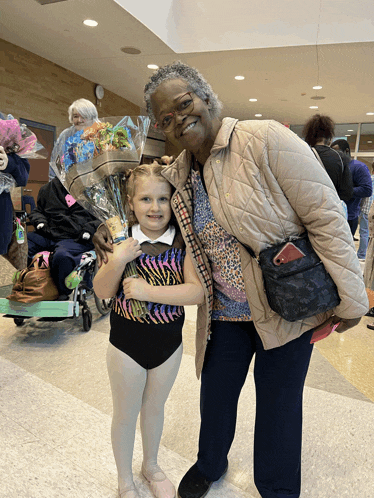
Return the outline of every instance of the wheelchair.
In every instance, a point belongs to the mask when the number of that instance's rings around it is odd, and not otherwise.
[[[87,302],[87,298],[93,295],[96,307],[100,314],[104,316],[110,312],[114,298],[102,300],[95,295],[92,285],[92,281],[98,270],[95,251],[88,251],[83,253],[80,262],[71,274],[67,277],[68,281],[68,287],[74,290],[69,300],[42,301],[35,303],[25,303],[10,301],[4,298],[0,299],[0,311],[5,317],[12,318],[17,326],[22,326],[27,318],[37,317],[43,321],[58,321],[79,316],[81,310],[83,325],[83,329],[86,333],[91,329],[92,323],[92,313]]]

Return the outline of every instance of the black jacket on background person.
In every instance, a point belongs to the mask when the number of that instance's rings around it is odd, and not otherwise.
[[[82,242],[81,236],[87,231],[91,236],[90,241],[101,221],[99,221],[70,196],[68,192],[57,177],[40,189],[37,201],[37,206],[29,215],[29,219],[35,228],[41,223],[45,223],[42,231],[42,235],[55,241],[65,239],[71,239]]]
[[[316,145],[315,148],[324,166],[334,185],[341,200],[348,202],[353,195],[353,182],[351,172],[349,167],[349,163],[342,153],[339,152],[326,145]]]
[[[13,206],[10,193],[5,191],[0,194],[0,254],[6,254],[10,242],[12,237],[13,229]],[[8,167],[0,172],[3,173],[10,174],[16,182],[17,186],[26,186],[28,179],[30,169],[30,165],[27,159],[22,158],[13,153],[8,155]]]

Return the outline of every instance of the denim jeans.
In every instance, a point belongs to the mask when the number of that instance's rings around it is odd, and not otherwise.
[[[368,214],[361,212],[359,218],[359,230],[360,238],[359,247],[357,253],[358,258],[361,259],[365,259],[368,243],[369,234],[368,219]]]

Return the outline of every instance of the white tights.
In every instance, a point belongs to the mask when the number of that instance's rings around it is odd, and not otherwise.
[[[113,451],[118,471],[119,486],[122,490],[133,486],[132,462],[137,419],[140,411],[140,422],[143,451],[143,467],[148,475],[152,476],[161,471],[157,464],[157,456],[163,428],[164,418],[164,406],[174,382],[179,369],[183,350],[182,345],[175,351],[171,357],[160,366],[147,371],[127,355],[109,343],[107,354],[107,364],[113,399],[113,414],[111,435]]]

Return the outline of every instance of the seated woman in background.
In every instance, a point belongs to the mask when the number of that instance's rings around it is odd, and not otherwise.
[[[66,299],[72,291],[65,286],[65,279],[80,261],[82,253],[94,249],[91,239],[100,223],[71,196],[57,177],[40,189],[37,201],[37,207],[29,214],[29,218],[36,230],[27,234],[29,247],[28,252],[29,264],[34,255],[42,251],[53,252],[52,259],[49,263],[51,268],[51,274],[60,294],[60,300]]]
[[[98,114],[95,105],[90,101],[82,98],[75,101],[71,104],[68,110],[69,122],[73,125],[66,129],[59,135],[52,152],[49,167],[49,181],[57,175],[52,167],[56,164],[56,160],[62,149],[66,140],[77,132],[91,125],[94,121],[98,120]]]

